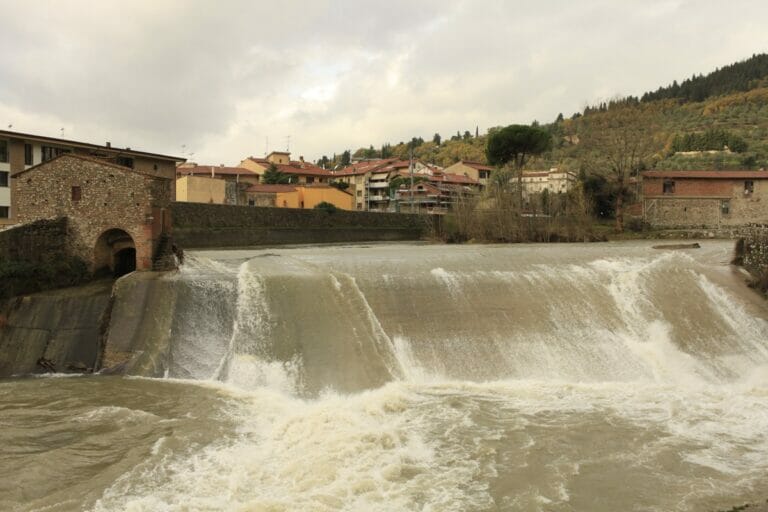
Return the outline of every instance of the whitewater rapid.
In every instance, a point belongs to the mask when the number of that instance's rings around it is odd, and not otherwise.
[[[0,444],[25,446],[50,427],[32,420],[32,430],[14,429],[26,417],[47,416],[68,438],[62,466],[91,480],[74,489],[35,476],[45,459],[31,455],[0,456],[0,504],[0,508],[103,511],[302,510],[540,511],[717,510],[768,497],[768,309],[729,266],[731,244],[706,241],[700,251],[656,251],[647,242],[618,244],[454,247],[419,245],[338,246],[192,253],[180,273],[166,278],[174,297],[168,347],[163,343],[163,376],[23,380],[0,386],[0,406],[12,419],[0,418]],[[51,487],[30,507],[22,491],[4,483],[10,477]]]

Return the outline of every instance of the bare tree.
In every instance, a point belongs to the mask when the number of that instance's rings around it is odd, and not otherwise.
[[[623,220],[624,197],[628,190],[629,176],[638,173],[644,162],[646,163],[653,157],[655,144],[653,139],[652,118],[648,111],[642,106],[618,104],[607,111],[589,115],[584,123],[585,130],[583,144],[593,150],[595,159],[591,164],[609,174],[615,183],[616,189],[615,215],[617,232],[623,232]]]

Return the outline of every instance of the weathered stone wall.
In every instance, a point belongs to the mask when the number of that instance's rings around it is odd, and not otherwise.
[[[679,229],[695,228],[712,229],[735,227],[768,221],[768,182],[764,180],[754,180],[754,191],[747,195],[744,191],[744,180],[703,180],[687,179],[675,180],[675,195],[664,196],[662,190],[662,179],[645,179],[644,184],[644,192],[646,196],[644,203],[644,212],[645,222],[656,228]],[[723,202],[727,202],[727,212],[723,208]]]
[[[756,276],[768,275],[768,226],[752,226],[754,227],[745,228],[741,233],[743,237],[742,260],[742,264],[751,273]]]
[[[420,238],[426,223],[422,216],[405,214],[315,210],[184,203],[172,203],[173,232],[176,243],[185,248],[220,247],[231,247],[272,244],[288,244],[375,241],[415,240]]]
[[[15,176],[15,202],[18,221],[22,223],[61,217],[69,217],[69,240],[72,254],[88,262],[94,261],[94,251],[100,236],[109,230],[120,229],[130,235],[136,247],[137,269],[151,269],[153,253],[161,230],[162,219],[161,210],[166,209],[171,202],[173,195],[173,181],[154,178],[124,167],[74,155],[64,155]],[[74,197],[73,187],[78,187],[80,191],[79,200]]]
[[[68,256],[67,247],[67,228],[68,224],[66,218],[57,218],[59,219],[43,220],[0,231],[0,261],[20,261],[32,263],[37,263],[59,259]]]

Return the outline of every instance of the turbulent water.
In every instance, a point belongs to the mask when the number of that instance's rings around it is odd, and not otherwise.
[[[75,377],[16,379],[0,382],[0,510],[187,511],[217,510],[482,511],[707,511],[768,498],[768,309],[728,265],[732,244],[706,241],[700,250],[664,252],[645,243],[519,246],[371,245],[192,253],[182,271],[166,279],[175,292],[166,378]]]

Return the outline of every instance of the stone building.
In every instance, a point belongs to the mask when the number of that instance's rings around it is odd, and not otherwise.
[[[46,219],[67,217],[69,229],[68,237],[70,252],[88,262],[94,272],[108,269],[119,275],[135,269],[147,270],[152,268],[154,259],[162,252],[162,244],[167,244],[171,229],[170,206],[173,199],[175,170],[171,177],[165,177],[94,158],[72,153],[65,153],[13,175],[16,213],[18,223],[25,223]]]
[[[13,175],[31,167],[50,160],[60,155],[69,153],[97,158],[107,162],[123,166],[143,174],[171,179],[175,178],[176,164],[185,160],[181,158],[124,148],[114,147],[108,142],[102,145],[10,131],[0,130],[0,229],[16,223],[15,215],[14,184]]]
[[[523,189],[523,195],[526,197],[536,194],[541,194],[546,190],[549,194],[566,193],[574,187],[577,182],[577,177],[575,173],[568,171],[563,171],[556,168],[553,168],[548,171],[523,171],[522,181]],[[512,178],[515,183],[517,178]]]
[[[739,171],[667,171],[660,170],[642,172],[643,210],[643,218],[650,226],[662,228],[698,228],[713,229],[739,226],[755,223],[765,223],[768,219],[768,172],[747,170]]]

